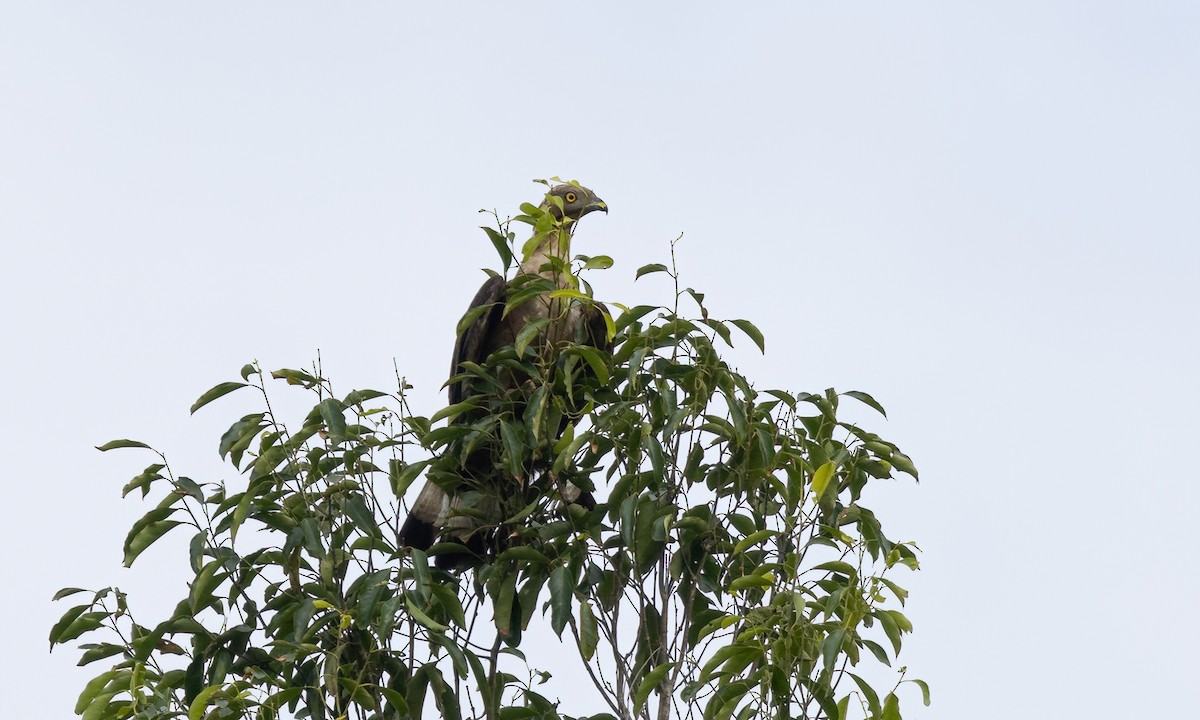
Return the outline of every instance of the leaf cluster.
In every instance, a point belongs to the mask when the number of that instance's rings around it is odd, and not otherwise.
[[[124,489],[158,501],[130,530],[124,546],[128,566],[169,532],[189,532],[188,585],[170,617],[143,623],[119,589],[64,589],[55,599],[85,595],[50,631],[51,646],[85,638],[80,664],[108,664],[82,691],[75,711],[87,718],[467,718],[572,718],[569,699],[548,698],[540,688],[565,651],[521,643],[531,625],[544,624],[573,652],[607,710],[599,718],[900,718],[898,686],[913,683],[928,704],[928,687],[899,670],[890,690],[875,688],[858,666],[870,662],[891,667],[912,627],[902,610],[909,594],[893,577],[897,568],[918,569],[915,545],[888,537],[879,518],[863,504],[869,484],[918,471],[898,446],[842,416],[846,398],[883,413],[882,405],[865,392],[759,390],[720,356],[739,330],[762,350],[766,341],[752,322],[711,318],[702,293],[679,287],[674,263],[644,266],[637,274],[668,273],[677,283],[672,305],[624,307],[610,320],[611,356],[578,338],[548,339],[536,326],[482,363],[463,365],[466,399],[424,417],[411,411],[402,378],[394,391],[358,390],[338,396],[319,368],[265,372],[254,362],[198,398],[193,413],[232,392],[257,392],[263,408],[234,420],[216,444],[234,477],[200,481],[176,474],[165,456],[134,440],[113,441],[99,449],[133,448],[154,456]],[[435,482],[460,500],[455,512],[468,520],[485,547],[480,565],[466,571],[439,571],[429,559],[468,548],[444,541],[424,552],[402,546],[398,531],[420,481]],[[563,309],[596,302],[584,281],[569,293],[526,279],[513,292]],[[278,386],[312,396],[312,409],[294,420],[274,413],[270,397]],[[507,270],[515,253],[514,235],[503,222],[487,232]],[[577,257],[571,275],[612,265],[602,258]],[[700,317],[682,314],[680,300],[695,302]],[[596,496],[594,508],[575,502],[582,492]]]

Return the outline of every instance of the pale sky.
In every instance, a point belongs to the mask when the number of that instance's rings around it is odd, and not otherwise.
[[[216,458],[219,434],[253,402],[232,398],[188,416],[195,397],[257,357],[267,368],[307,366],[319,352],[338,389],[391,386],[393,357],[427,414],[440,406],[455,324],[494,258],[478,208],[511,212],[540,196],[532,177],[576,177],[608,200],[612,212],[582,225],[576,250],[615,257],[616,268],[591,277],[602,300],[667,303],[670,287],[658,277],[631,283],[638,265],[663,261],[675,236],[685,283],[705,293],[714,316],[751,318],[767,335],[765,358],[744,342],[729,357],[762,388],[867,390],[888,407],[891,419],[873,426],[915,458],[923,481],[882,484],[867,496],[892,537],[920,543],[923,571],[905,579],[914,626],[900,660],[933,687],[930,709],[905,696],[905,718],[951,719],[1184,717],[1200,675],[1200,580],[1194,545],[1198,512],[1200,175],[1200,6],[1194,2],[1007,2],[673,3],[646,10],[631,3],[418,4],[3,2],[0,11],[0,229],[6,338],[0,369],[9,391],[2,422],[8,509],[2,540],[9,647],[0,717],[69,717],[76,695],[101,664],[78,670],[73,646],[46,653],[48,629],[69,604],[48,602],[59,587],[121,585],[147,619],[162,617],[186,590],[183,534],[122,569],[122,538],[149,503],[119,497],[121,486],[151,460],[135,454],[99,454],[92,446],[123,436],[164,450],[178,471],[202,481],[233,476]]]

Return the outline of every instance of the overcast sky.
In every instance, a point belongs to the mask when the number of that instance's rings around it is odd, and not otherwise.
[[[906,579],[915,628],[900,659],[933,687],[930,709],[905,696],[905,718],[955,719],[1184,717],[1200,678],[1200,575],[1196,557],[1200,232],[1200,4],[1192,2],[1006,2],[674,3],[651,9],[595,3],[491,4],[364,2],[321,8],[308,3],[7,2],[0,5],[0,297],[6,310],[1,373],[6,385],[3,616],[10,628],[0,717],[67,717],[87,676],[72,646],[46,654],[48,628],[68,605],[48,601],[58,587],[121,585],[147,617],[163,616],[184,592],[182,536],[121,568],[121,540],[148,504],[119,498],[120,487],[150,460],[134,454],[98,454],[93,445],[133,436],[165,451],[178,471],[204,481],[232,475],[217,460],[217,438],[243,407],[235,397],[189,416],[194,398],[256,357],[268,368],[307,366],[319,352],[338,389],[391,386],[393,357],[427,413],[439,406],[455,324],[494,258],[477,209],[511,211],[540,195],[532,177],[577,177],[610,203],[611,214],[584,222],[576,250],[613,255],[618,265],[591,278],[601,299],[667,302],[669,287],[657,277],[631,283],[637,266],[664,260],[676,235],[684,282],[706,293],[714,316],[752,318],[768,338],[765,358],[743,343],[729,356],[763,388],[867,390],[891,411],[874,426],[914,457],[923,478],[878,488],[867,497],[894,537],[920,543],[924,570]]]

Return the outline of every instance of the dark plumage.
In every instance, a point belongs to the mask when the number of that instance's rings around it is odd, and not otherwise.
[[[573,184],[561,184],[550,189],[541,207],[563,223],[563,229],[549,232],[521,263],[518,273],[508,283],[500,276],[490,277],[475,295],[468,310],[488,306],[457,337],[452,357],[450,377],[460,376],[463,363],[483,364],[492,353],[515,343],[519,332],[530,322],[542,318],[550,319],[531,346],[542,352],[563,342],[575,342],[611,351],[602,307],[561,299],[550,299],[542,295],[530,298],[504,313],[505,304],[514,288],[535,275],[548,279],[560,288],[574,287],[564,269],[570,260],[570,240],[580,217],[597,210],[607,211],[607,205],[587,188]],[[477,555],[482,551],[483,542],[471,517],[454,514],[454,499],[435,483],[427,481],[414,503],[400,533],[401,544],[420,549],[428,549],[442,533],[450,540],[466,545]],[[462,472],[475,480],[499,481],[489,453],[476,452],[466,462]],[[449,400],[451,404],[461,403],[471,395],[469,380],[460,378],[449,383]],[[439,567],[463,567],[477,562],[476,556],[444,554],[434,558]],[[595,506],[590,494],[584,493],[572,500],[589,508]],[[519,380],[510,376],[506,381],[510,387],[515,387]],[[562,212],[553,198],[562,202]]]

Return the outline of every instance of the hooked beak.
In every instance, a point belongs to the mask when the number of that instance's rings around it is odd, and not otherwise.
[[[602,211],[607,214],[608,210],[608,206],[603,200],[596,198],[593,202],[584,207],[580,217],[594,211]]]

